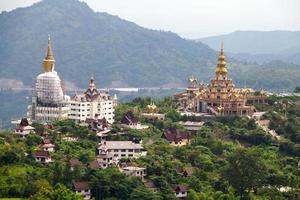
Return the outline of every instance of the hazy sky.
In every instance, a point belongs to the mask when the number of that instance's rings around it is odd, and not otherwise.
[[[237,30],[300,30],[300,0],[83,0],[92,8],[96,11],[106,12],[134,22],[142,26],[149,28],[173,31],[186,38],[197,38],[205,36],[227,33]],[[40,0],[0,0],[0,10],[11,10],[17,7],[21,7],[28,6]]]

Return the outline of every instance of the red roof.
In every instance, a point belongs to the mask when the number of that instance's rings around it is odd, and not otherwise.
[[[166,139],[170,142],[179,142],[185,139],[189,139],[189,134],[186,132],[184,132],[176,128],[171,128],[167,129],[165,133],[164,133],[162,137]]]
[[[188,190],[188,186],[187,185],[183,185],[179,184],[181,185],[172,185],[173,190],[176,192],[187,192]]]
[[[101,168],[101,167],[98,161],[96,160],[94,160],[89,163],[89,167],[92,169],[97,169]]]
[[[41,150],[37,150],[36,152],[35,150],[34,156],[37,157],[50,157],[50,153],[47,151]]]
[[[77,159],[70,159],[69,164],[70,162],[71,167],[73,167],[81,165],[81,162]]]
[[[49,138],[45,138],[42,143],[45,144],[51,144],[51,140]]]
[[[138,121],[138,119],[134,116],[133,112],[129,111],[123,116],[123,117],[121,121],[122,124],[128,124],[126,125],[137,123]]]
[[[89,183],[85,181],[82,181],[78,182],[74,182],[73,187],[75,190],[76,191],[86,190],[90,189],[89,184]]]

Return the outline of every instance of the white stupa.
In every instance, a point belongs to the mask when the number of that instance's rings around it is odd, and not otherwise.
[[[31,105],[28,106],[28,112],[27,114],[30,119],[34,121],[47,122],[54,122],[52,121],[63,119],[68,117],[69,108],[65,104],[64,96],[61,81],[57,73],[54,69],[55,60],[53,56],[51,45],[51,39],[49,34],[48,39],[48,47],[46,56],[43,62],[43,66],[44,72],[37,76],[35,87],[34,96],[33,94]]]

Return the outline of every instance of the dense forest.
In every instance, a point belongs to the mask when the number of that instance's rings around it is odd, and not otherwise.
[[[270,129],[274,129],[280,135],[280,139],[276,139],[259,127],[253,119],[237,117],[226,117],[210,118],[181,116],[175,109],[177,104],[175,100],[169,97],[155,101],[160,113],[166,113],[166,119],[162,121],[148,121],[140,114],[146,110],[151,101],[150,97],[142,98],[137,98],[127,103],[120,103],[116,109],[116,122],[113,126],[112,133],[117,133],[121,129],[118,124],[125,112],[132,111],[136,115],[141,123],[149,125],[148,129],[142,130],[126,129],[127,135],[112,135],[106,140],[125,140],[142,139],[144,147],[147,151],[147,155],[139,158],[123,159],[123,161],[131,161],[147,169],[146,180],[152,180],[157,190],[153,191],[148,189],[140,178],[127,176],[114,167],[103,169],[90,169],[88,163],[96,158],[96,149],[99,139],[94,132],[90,131],[87,127],[80,126],[68,120],[54,122],[53,127],[45,127],[40,124],[34,123],[37,132],[47,132],[56,149],[51,155],[53,159],[53,163],[45,164],[38,163],[34,160],[33,153],[38,147],[42,140],[39,134],[31,134],[25,139],[18,138],[10,131],[5,131],[0,134],[0,197],[11,197],[29,199],[81,199],[82,197],[72,192],[72,184],[76,181],[83,180],[88,181],[91,186],[93,196],[99,199],[113,200],[122,199],[176,199],[172,188],[173,184],[182,184],[188,187],[187,200],[233,199],[289,199],[296,200],[300,198],[300,172],[298,166],[300,155],[300,97],[279,97],[271,96],[266,104],[255,105],[258,109],[266,112],[263,118],[270,120]],[[174,127],[184,131],[186,129],[178,121],[204,121],[204,125],[194,134],[189,144],[184,146],[173,146],[161,136],[167,128]],[[76,157],[82,164],[72,170],[69,161]],[[193,173],[189,176],[185,176],[177,169],[191,168]],[[65,137],[77,137],[78,141],[68,141],[61,139]]]

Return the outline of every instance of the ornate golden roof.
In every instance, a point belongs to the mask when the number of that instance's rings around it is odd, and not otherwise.
[[[157,112],[158,109],[156,105],[152,102],[148,105],[147,104],[147,108],[149,113],[153,113]]]
[[[218,62],[216,70],[216,75],[222,74],[223,75],[227,75],[228,71],[227,70],[225,58],[223,46],[223,41],[221,45],[221,50],[218,58]]]
[[[44,72],[52,72],[54,70],[54,66],[55,60],[53,56],[51,44],[51,41],[50,34],[48,34],[48,44],[47,53],[45,59],[43,60],[43,64]]]

